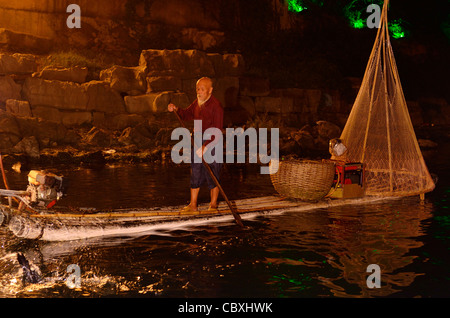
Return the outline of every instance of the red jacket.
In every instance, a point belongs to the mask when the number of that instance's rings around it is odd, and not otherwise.
[[[215,97],[211,95],[208,101],[207,101],[200,107],[197,99],[188,107],[185,109],[180,109],[179,107],[177,112],[180,116],[183,121],[198,120],[202,120],[202,134],[209,128],[215,127],[222,131],[223,127],[223,114],[224,112],[220,102]],[[215,138],[214,134],[211,139],[204,142],[205,146],[209,144],[216,139]],[[217,141],[216,142],[211,145],[214,145]]]

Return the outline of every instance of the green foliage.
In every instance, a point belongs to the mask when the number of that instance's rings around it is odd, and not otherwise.
[[[63,51],[53,53],[47,58],[48,64],[61,66],[64,67],[68,67],[79,66],[91,68],[102,68],[108,65],[106,61],[107,58],[104,55],[98,54],[93,55],[74,51],[75,50]]]
[[[51,65],[61,67],[67,67],[67,68],[76,66],[87,67],[88,69],[88,78],[89,80],[98,78],[101,70],[109,67],[113,64],[110,59],[105,55],[96,53],[95,55],[89,51],[81,51],[70,50],[66,51],[61,51],[52,53],[44,62],[44,66]]]
[[[287,0],[288,8],[288,10],[292,12],[296,12],[298,13],[308,8],[302,4],[304,3],[300,0]]]
[[[390,32],[392,37],[395,39],[404,38],[407,34],[405,29],[403,26],[403,20],[399,19],[400,20],[395,20],[391,22],[388,23],[388,28]]]
[[[369,14],[365,11],[370,4],[375,4],[381,7],[382,9],[384,2],[383,0],[354,0],[344,7],[343,12],[346,18],[348,19],[350,26],[356,29],[362,29],[367,27],[366,21]],[[406,37],[408,33],[405,27],[405,23],[403,19],[397,19],[388,22],[388,27],[391,35],[393,39],[398,39]]]

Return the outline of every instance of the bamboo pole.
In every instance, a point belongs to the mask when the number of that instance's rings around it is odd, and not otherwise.
[[[388,27],[387,14],[388,0],[386,0],[383,8],[382,21],[382,35],[381,42],[383,50],[382,60],[383,64],[383,70],[385,97],[385,107],[386,125],[386,129],[388,149],[388,155],[389,177],[389,186],[390,192],[393,192],[393,181],[392,158],[392,150],[390,130],[390,122],[389,101],[387,87],[387,57],[386,46],[389,41],[389,32]]]

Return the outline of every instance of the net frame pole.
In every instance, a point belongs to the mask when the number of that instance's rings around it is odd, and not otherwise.
[[[388,60],[386,54],[386,46],[389,42],[389,34],[388,27],[387,14],[388,0],[386,0],[383,9],[382,17],[381,19],[383,23],[382,26],[382,35],[381,40],[383,53],[382,58],[383,66],[383,70],[385,97],[384,99],[385,101],[386,131],[387,136],[388,156],[389,178],[389,188],[390,192],[393,192],[393,180],[392,157],[392,150],[390,128],[391,124],[390,121],[389,102],[389,98],[387,86],[387,64]]]
[[[384,22],[383,24],[385,13],[385,9],[387,7],[389,0],[386,0],[382,10],[382,14],[380,18],[380,23],[378,32],[375,40],[375,44],[372,49],[372,51],[369,58],[369,62],[366,68],[364,78],[365,80],[367,73],[368,75],[371,68],[371,61],[380,60],[376,56],[377,54],[379,58],[380,53],[379,42],[380,44],[380,37],[382,37]],[[364,162],[364,158],[365,156],[368,136],[370,125],[372,114],[372,110],[374,101],[375,89],[375,80],[374,82],[371,91],[369,106],[369,110],[364,139],[363,145],[362,149],[361,162]],[[375,70],[374,74],[378,74],[379,63],[376,63]]]

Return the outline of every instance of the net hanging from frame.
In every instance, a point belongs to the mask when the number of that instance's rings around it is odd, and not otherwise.
[[[433,190],[435,186],[421,153],[408,111],[390,41],[387,17],[388,0],[386,0],[381,13],[380,24],[372,51],[365,72],[361,86],[345,126],[341,135],[341,139],[348,149],[346,155],[348,161],[365,163],[365,195],[390,196],[407,196],[425,193]]]

